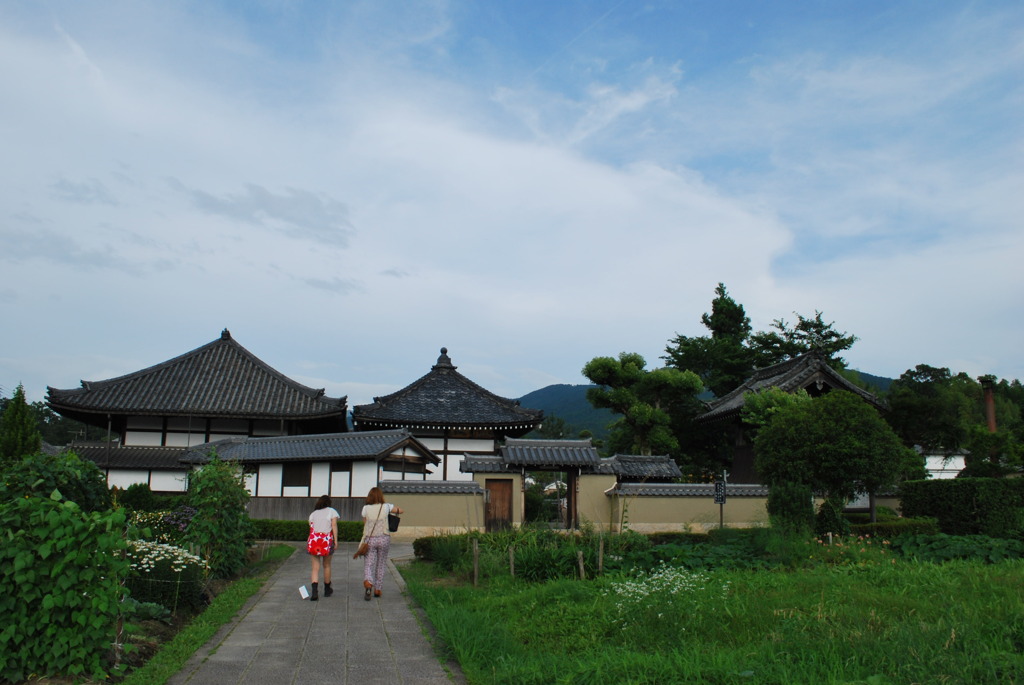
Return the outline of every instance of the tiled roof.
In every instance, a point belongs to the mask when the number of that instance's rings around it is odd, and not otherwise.
[[[706,497],[713,500],[714,494],[714,484],[678,484],[656,483],[620,483],[606,493],[610,495],[614,494],[622,496],[659,496],[682,497]],[[727,484],[726,489],[726,498],[733,497],[767,497],[769,490],[768,486],[745,484]]]
[[[514,429],[527,431],[541,423],[543,411],[520,407],[517,401],[497,396],[460,374],[447,355],[447,349],[442,347],[440,357],[429,373],[403,389],[389,395],[374,398],[374,403],[354,406],[353,419],[358,431],[360,423],[378,426],[407,426],[416,428],[447,427],[469,427]]]
[[[404,448],[415,458],[433,464],[439,463],[439,458],[405,429],[393,430],[257,438],[251,437],[237,437],[204,444],[188,450],[185,460],[192,463],[205,462],[211,449],[215,449],[219,459],[242,463],[262,462],[347,460],[381,460]]]
[[[148,368],[119,377],[101,381],[82,381],[80,388],[62,390],[48,387],[47,402],[55,411],[68,416],[111,413],[120,414],[174,416],[186,415],[209,417],[306,419],[335,416],[344,417],[347,409],[346,398],[325,397],[323,389],[313,389],[293,381],[267,365],[235,341],[225,329],[219,339],[180,356]]]
[[[508,438],[500,451],[501,456],[507,464],[529,468],[538,467],[577,467],[596,468],[601,464],[601,458],[589,439],[581,440],[541,440]]]
[[[622,479],[672,479],[681,477],[682,473],[675,461],[667,456],[653,456],[623,455],[618,454],[603,461],[608,463],[614,473]]]
[[[383,492],[389,494],[466,494],[481,495],[485,492],[476,481],[440,481],[390,480],[380,482],[380,486]]]
[[[770,387],[776,387],[787,392],[793,392],[799,389],[820,389],[825,387],[850,391],[876,406],[880,406],[879,400],[872,394],[860,388],[846,379],[831,367],[821,353],[815,350],[775,365],[758,370],[740,386],[721,398],[713,402],[710,410],[696,419],[699,422],[708,422],[738,415],[745,403],[745,395],[749,392],[758,392]]]
[[[467,473],[518,473],[521,469],[509,466],[502,457],[492,456],[478,456],[466,454],[459,465],[460,472]]]
[[[189,470],[188,465],[180,461],[186,452],[183,448],[153,447],[128,447],[120,446],[116,443],[91,443],[87,444],[80,443],[69,445],[66,450],[91,461],[101,468],[152,470]]]

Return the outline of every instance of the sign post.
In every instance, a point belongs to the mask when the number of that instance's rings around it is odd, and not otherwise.
[[[724,506],[726,499],[726,490],[727,472],[723,472],[722,480],[716,481],[714,484],[714,502],[720,506],[720,528],[724,528]]]

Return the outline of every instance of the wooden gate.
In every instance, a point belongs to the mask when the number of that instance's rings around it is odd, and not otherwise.
[[[510,528],[512,524],[512,487],[513,481],[509,479],[485,479],[485,486],[487,493],[485,520],[486,531],[491,532]]]

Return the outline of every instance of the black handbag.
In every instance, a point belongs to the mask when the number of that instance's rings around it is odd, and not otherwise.
[[[397,532],[399,527],[400,521],[400,517],[398,514],[390,513],[388,515],[388,528],[389,532]]]

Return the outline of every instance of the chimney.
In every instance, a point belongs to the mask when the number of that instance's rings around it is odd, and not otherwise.
[[[994,391],[995,376],[991,375],[985,375],[978,378],[983,390],[985,413],[989,432],[995,433],[997,429],[995,412]]]

